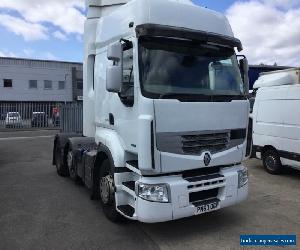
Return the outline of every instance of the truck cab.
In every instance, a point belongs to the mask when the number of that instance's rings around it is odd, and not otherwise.
[[[124,1],[112,1],[111,6],[104,1],[92,1],[88,4],[89,12],[85,27],[85,39],[83,135],[86,139],[70,139],[63,152],[71,152],[68,169],[74,165],[74,158],[78,162],[88,162],[88,164],[76,164],[75,174],[80,177],[101,201],[106,215],[113,220],[120,214],[127,218],[147,222],[159,222],[177,219],[211,211],[232,205],[246,199],[248,192],[248,179],[247,168],[241,164],[246,158],[248,120],[249,116],[248,86],[246,79],[247,72],[246,59],[240,62],[244,66],[241,73],[235,50],[242,51],[241,42],[235,38],[226,17],[216,12],[191,4],[185,4],[167,0],[133,0],[123,5]],[[78,146],[83,144],[81,140],[90,140],[94,146],[84,151]]]

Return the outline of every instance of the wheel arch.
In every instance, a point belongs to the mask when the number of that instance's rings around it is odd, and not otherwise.
[[[98,188],[100,173],[101,166],[104,160],[108,159],[111,168],[114,169],[114,165],[112,155],[109,149],[104,145],[100,143],[97,148],[97,153],[95,158],[94,163],[91,167],[91,177],[90,181],[91,185],[91,199],[99,200],[98,199],[100,198],[100,194]]]
[[[56,160],[56,156],[55,154],[58,146],[60,149],[61,150],[65,150],[66,146],[70,139],[75,138],[81,137],[83,136],[79,134],[63,133],[58,133],[60,134],[56,134],[54,140],[52,164],[55,165]]]
[[[262,153],[261,151],[262,155],[269,150],[275,150],[277,153],[278,151],[274,146],[270,145],[264,145],[266,146],[262,147]]]
[[[110,156],[111,156],[111,162],[116,168],[123,167],[125,166],[126,162],[126,155],[124,145],[124,143],[122,143],[122,140],[117,132],[112,130],[106,129],[101,129],[101,135],[100,133],[96,136],[97,138],[96,142],[97,142],[100,152],[101,150],[105,152]]]
[[[115,168],[113,157],[111,152],[109,148],[103,144],[100,143],[98,146],[97,153],[95,161],[93,168],[93,179],[96,178],[99,170],[103,161],[107,159],[109,160],[110,165],[113,170]]]

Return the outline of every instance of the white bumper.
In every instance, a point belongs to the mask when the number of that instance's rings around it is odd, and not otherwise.
[[[147,177],[141,177],[140,182],[150,184],[165,183],[169,185],[170,199],[170,203],[165,203],[151,202],[137,197],[135,203],[135,210],[134,219],[148,223],[163,222],[165,221],[174,220],[185,217],[189,217],[195,215],[197,208],[193,203],[195,202],[189,200],[191,199],[190,194],[207,190],[217,189],[217,196],[213,197],[219,199],[219,205],[215,210],[236,204],[246,199],[248,195],[248,183],[242,187],[238,189],[238,171],[246,168],[241,165],[235,165],[237,166],[222,169],[219,174],[223,176],[222,178],[212,179],[208,181],[201,181],[191,182],[184,179],[180,176]],[[224,181],[217,181],[222,179]]]

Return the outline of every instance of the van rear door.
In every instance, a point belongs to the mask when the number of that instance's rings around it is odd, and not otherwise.
[[[293,86],[289,86],[286,99],[284,103],[284,107],[286,111],[283,115],[284,123],[283,137],[285,138],[284,143],[284,151],[285,151],[300,155],[300,85],[291,85]],[[299,164],[300,166],[300,161]]]

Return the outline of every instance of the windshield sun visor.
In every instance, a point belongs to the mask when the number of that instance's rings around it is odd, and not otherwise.
[[[207,43],[212,43],[229,46],[233,48],[236,47],[239,52],[243,50],[243,48],[240,40],[236,38],[223,35],[204,31],[199,31],[185,28],[181,28],[169,26],[153,24],[144,24],[136,26],[136,34],[138,38],[143,37],[161,37],[178,38],[190,40],[194,40]]]

